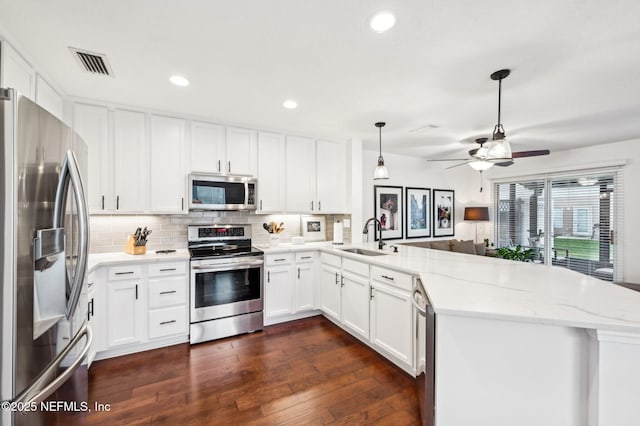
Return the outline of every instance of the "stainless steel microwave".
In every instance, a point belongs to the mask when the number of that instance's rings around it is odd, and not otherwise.
[[[255,178],[244,176],[229,176],[198,174],[189,174],[189,188],[190,192],[189,205],[189,210],[256,210],[256,200],[257,182]]]

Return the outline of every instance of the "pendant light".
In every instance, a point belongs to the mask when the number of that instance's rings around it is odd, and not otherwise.
[[[381,149],[381,131],[382,127],[384,127],[386,123],[382,122],[378,122],[374,124],[379,130],[379,147],[380,151],[379,152],[378,163],[374,173],[374,180],[378,180],[389,179],[389,174],[387,169],[384,164],[384,160],[382,156]]]
[[[491,74],[490,78],[495,81],[499,81],[498,106],[498,122],[493,131],[492,142],[487,155],[487,159],[493,161],[507,161],[512,160],[512,153],[510,145],[505,136],[505,132],[501,122],[501,83],[504,78],[508,77],[510,73],[510,69],[502,69]]]

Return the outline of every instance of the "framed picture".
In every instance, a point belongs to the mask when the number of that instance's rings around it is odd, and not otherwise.
[[[445,190],[433,189],[433,237],[448,236],[454,236],[455,214],[454,207],[455,199],[453,190]]]
[[[430,216],[431,210],[430,206],[431,196],[429,188],[420,188],[406,187],[405,192],[405,199],[406,205],[405,209],[406,215],[406,229],[405,238],[414,238],[427,237],[431,236],[431,221]]]
[[[404,216],[403,211],[403,187],[397,186],[380,186],[376,185],[374,188],[374,215],[380,222],[382,226],[382,239],[401,239],[403,236],[403,220]]]
[[[326,233],[325,216],[301,216],[301,234],[305,241],[326,241]]]

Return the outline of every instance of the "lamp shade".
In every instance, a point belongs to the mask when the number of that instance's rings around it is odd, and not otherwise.
[[[464,221],[489,221],[489,212],[488,207],[465,207],[464,214]]]

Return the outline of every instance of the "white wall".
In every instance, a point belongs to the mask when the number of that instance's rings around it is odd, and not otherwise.
[[[444,238],[475,239],[475,223],[463,222],[464,207],[468,205],[487,205],[483,200],[479,192],[480,184],[480,174],[467,166],[462,166],[448,170],[449,163],[429,162],[420,158],[388,154],[383,153],[385,164],[389,171],[390,179],[383,181],[373,181],[373,174],[377,165],[378,151],[365,151],[363,153],[363,166],[362,193],[363,213],[365,220],[373,216],[374,192],[374,185],[400,186],[407,187],[423,187],[432,189],[453,189],[455,193],[455,236]],[[491,235],[487,225],[480,224],[478,228],[478,237],[481,242],[484,234]],[[355,223],[352,232],[354,240],[361,232],[361,228],[356,230]],[[485,192],[488,188],[488,183],[485,178]],[[433,238],[425,238],[429,240]]]
[[[640,283],[640,263],[635,258],[635,245],[640,239],[640,227],[636,226],[634,222],[640,207],[640,200],[638,188],[636,182],[640,182],[640,140],[630,140],[632,141],[614,143],[557,152],[552,152],[549,156],[537,157],[516,160],[514,165],[505,168],[493,167],[485,173],[489,179],[508,178],[539,174],[588,169],[624,163],[623,172],[624,187],[623,192],[623,215],[625,224],[624,231],[617,234],[617,243],[622,249],[623,254],[622,261],[623,281]],[[483,200],[491,204],[492,196],[491,185],[487,182]],[[461,174],[457,181],[460,185]]]

